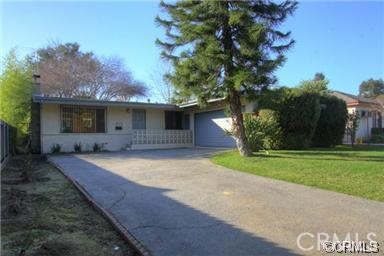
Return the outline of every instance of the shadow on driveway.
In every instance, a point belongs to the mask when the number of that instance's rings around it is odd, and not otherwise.
[[[75,179],[95,200],[117,218],[121,224],[147,248],[154,255],[162,255],[166,256],[173,255],[242,255],[246,256],[253,255],[298,255],[292,251],[273,242],[245,231],[235,226],[167,196],[168,189],[141,185],[109,171],[83,159],[75,156],[58,156],[50,159],[56,164],[68,175]],[[110,155],[119,162],[119,157],[135,157],[135,151],[129,154],[123,153]],[[156,156],[166,158],[176,157],[161,153]],[[141,152],[140,157],[149,157],[152,155]],[[182,151],[178,157],[190,157]],[[108,154],[102,154],[99,158],[110,158]],[[214,153],[207,150],[207,154]],[[129,166],[126,167],[129,172]]]

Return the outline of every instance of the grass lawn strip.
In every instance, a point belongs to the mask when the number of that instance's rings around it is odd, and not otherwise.
[[[329,190],[379,201],[384,201],[384,146],[356,146],[354,149],[349,146],[339,146],[331,149],[314,149],[298,151],[288,150],[269,151],[269,153],[262,152],[258,152],[252,157],[244,158],[239,155],[237,151],[230,151],[214,155],[211,159],[212,162],[225,167],[262,176]]]

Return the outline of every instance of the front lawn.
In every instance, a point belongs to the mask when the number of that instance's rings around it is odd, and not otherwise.
[[[274,151],[269,151],[269,154],[262,152],[255,153],[255,156],[246,158],[240,157],[237,151],[229,151],[215,155],[211,158],[212,162],[229,168],[267,177],[310,186],[335,191],[379,201],[384,201],[384,147],[376,146],[356,146],[354,149],[349,146],[341,146],[331,149],[314,149],[299,151],[284,150]]]

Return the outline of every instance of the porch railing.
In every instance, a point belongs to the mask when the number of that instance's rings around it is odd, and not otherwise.
[[[175,130],[153,129],[144,129],[142,130],[133,130],[133,139],[132,143],[135,144],[192,144],[192,130]]]

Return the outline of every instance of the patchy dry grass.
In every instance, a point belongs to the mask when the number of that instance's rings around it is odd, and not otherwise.
[[[40,255],[44,256],[53,255],[57,256],[64,255],[71,255],[75,256],[92,255],[96,256],[100,255],[137,255],[135,251],[129,246],[113,228],[110,223],[106,220],[88,204],[82,196],[66,179],[60,172],[44,161],[34,161],[33,182],[26,182],[22,180],[22,171],[18,170],[21,166],[22,159],[14,159],[10,164],[11,168],[4,169],[1,174],[2,178],[1,198],[2,210],[1,208],[2,255],[25,255]]]

